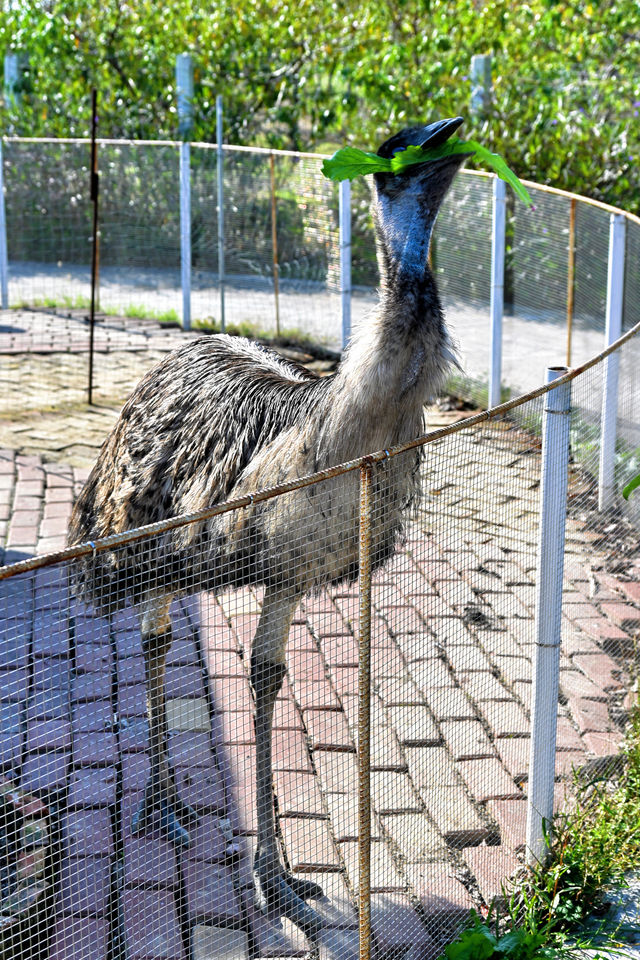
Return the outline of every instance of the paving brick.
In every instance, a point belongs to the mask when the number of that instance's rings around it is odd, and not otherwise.
[[[124,919],[124,931],[128,960],[187,960],[183,944],[173,894],[155,891],[125,889],[121,896]]]
[[[281,730],[274,733],[272,739],[272,770],[286,770],[311,772],[312,768],[309,752],[309,748],[305,734],[300,730]]]
[[[340,863],[327,821],[318,819],[309,820],[297,817],[293,818],[280,816],[279,823],[288,859],[294,871],[312,871],[340,870]]]
[[[517,852],[522,849],[526,841],[527,803],[523,800],[492,800],[488,802],[487,807],[488,812],[498,825],[501,842],[511,850]]]
[[[75,678],[72,685],[72,703],[100,701],[111,701],[112,685],[112,680],[110,674],[105,670],[103,673],[93,672],[82,673]]]
[[[326,801],[326,806],[328,810],[331,834],[337,842],[348,841],[357,841],[359,834],[359,804],[358,797],[352,794],[327,794]],[[381,836],[376,816],[372,812],[371,821],[372,837],[377,838]]]
[[[176,785],[183,801],[193,807],[197,812],[208,813],[214,813],[225,812],[225,801],[222,777],[213,765],[199,766],[191,765],[186,767],[175,767],[175,774]]]
[[[110,863],[107,857],[67,857],[62,863],[56,905],[59,910],[76,915],[84,914],[103,916],[107,910],[109,891]]]
[[[169,730],[180,732],[208,732],[210,728],[210,722],[208,705],[206,699],[176,698],[167,700],[166,706],[167,718]]]
[[[103,855],[110,858],[114,850],[111,819],[107,807],[92,809],[75,809],[65,815],[62,825],[62,833],[66,855],[70,857],[77,857]]]
[[[611,690],[621,689],[623,685],[621,681],[621,669],[607,654],[603,653],[598,655],[574,655],[573,661],[597,686],[606,691]]]
[[[435,746],[442,742],[442,736],[427,706],[395,706],[389,708],[389,718],[392,726],[401,744],[408,746]]]
[[[425,692],[427,703],[437,720],[453,720],[476,719],[476,714],[471,702],[463,690],[458,688],[446,687],[444,688],[428,688]]]
[[[72,713],[72,726],[73,734],[100,732],[111,732],[113,727],[113,709],[110,703],[101,701],[87,703],[79,703],[74,705]]]
[[[213,705],[216,712],[229,711],[233,712],[240,711],[251,711],[254,707],[248,678],[243,675],[227,677],[216,677],[210,678],[210,687]]]
[[[317,817],[324,817],[326,813],[317,777],[312,772],[296,771],[277,771],[274,776],[274,783],[280,812],[286,816]]]
[[[618,755],[623,739],[622,733],[616,730],[608,731],[592,731],[584,734],[583,741],[588,751],[598,756],[603,756]]]
[[[512,799],[521,797],[521,792],[512,778],[496,758],[484,758],[480,759],[461,761],[458,765],[458,769],[469,788],[472,796],[481,803],[491,799]]]
[[[68,807],[71,809],[75,807],[100,807],[114,804],[116,797],[116,774],[113,768],[83,768],[73,771],[69,779]]]
[[[632,603],[640,604],[640,581],[628,581],[630,582],[619,581],[618,586]]]
[[[173,888],[177,882],[177,868],[174,848],[169,842],[155,838],[151,839],[144,837],[127,837],[124,846],[124,882],[130,886],[140,886],[158,888]]]
[[[311,740],[312,748],[316,750],[355,750],[354,743],[344,713],[340,711],[314,711],[308,710],[305,715],[305,723]]]
[[[483,845],[465,850],[464,858],[474,875],[483,898],[486,904],[490,904],[493,899],[501,896],[503,887],[518,869],[519,861],[515,854],[507,848],[502,846],[487,846]],[[509,890],[507,885],[506,890],[508,898]]]
[[[491,700],[500,701],[511,700],[512,696],[509,692],[492,673],[488,672],[475,672],[459,673],[458,678],[460,684],[473,700],[480,702]]]
[[[386,706],[413,706],[418,708],[424,704],[424,698],[414,682],[405,676],[388,677],[384,679],[377,679],[374,674],[374,683],[377,694]]]
[[[457,760],[472,759],[495,756],[495,751],[492,744],[479,721],[444,721],[440,725],[444,738],[453,756]]]
[[[557,751],[573,751],[582,749],[582,742],[579,734],[566,717],[557,717],[557,734],[556,747]]]
[[[372,893],[380,893],[402,891],[406,888],[406,882],[396,865],[386,843],[382,840],[378,841],[371,842],[370,852],[371,884]],[[357,890],[359,882],[359,855],[358,842],[348,841],[338,844],[340,854],[344,862],[351,887]]]
[[[598,618],[576,619],[575,624],[588,635],[599,642],[621,639],[626,640],[626,636],[622,630],[603,616]]]
[[[449,846],[459,848],[476,845],[488,837],[488,829],[479,816],[477,811],[460,786],[445,786],[433,784],[431,789],[421,788],[420,793],[427,809]]]
[[[409,773],[413,782],[416,787],[427,787],[432,784],[436,783],[446,786],[459,784],[460,780],[455,764],[446,748],[445,747],[419,747],[405,748],[405,755]]]
[[[192,922],[207,922],[215,924],[239,925],[241,920],[241,908],[233,883],[233,874],[231,868],[191,859],[183,865],[184,877],[187,893],[187,908]]]
[[[118,689],[117,711],[119,717],[145,717],[147,714],[147,689],[145,684],[134,684],[132,685],[124,685]]]
[[[474,905],[465,887],[452,873],[448,864],[436,863],[407,865],[407,875],[410,883],[415,891],[423,909],[427,930],[433,937],[450,934],[457,925],[466,919],[470,910]]]
[[[22,765],[20,782],[23,790],[29,793],[59,793],[65,789],[71,754],[67,751],[41,751],[29,754]]]
[[[481,712],[488,723],[495,738],[518,735],[526,735],[530,733],[531,724],[524,711],[520,705],[514,701],[484,701],[480,706]]]
[[[571,712],[581,734],[588,732],[597,731],[606,731],[611,727],[611,723],[607,704],[597,701],[581,698],[571,699],[569,702]]]
[[[500,757],[505,767],[516,783],[520,783],[526,779],[528,775],[530,748],[530,742],[529,738],[506,738],[497,741],[496,746]]]
[[[233,930],[223,927],[196,925],[193,930],[193,960],[244,960],[249,954],[248,938],[247,933],[241,930]]]
[[[414,788],[411,779],[407,774],[396,771],[371,771],[371,797],[374,808],[378,814],[389,813],[416,812],[422,810],[422,805]]]
[[[0,670],[0,699],[6,701],[15,703],[24,700],[28,689],[29,677],[26,668],[19,669],[4,669]]]
[[[120,722],[119,739],[121,752],[145,752],[148,748],[148,720],[141,718],[123,718]]]
[[[105,919],[94,920],[85,917],[81,918],[63,917],[58,918],[53,930],[49,955],[49,960],[107,960],[109,953],[108,924]]]
[[[62,750],[68,750],[71,746],[71,726],[68,721],[56,720],[32,720],[27,726],[27,748],[30,752],[47,749]]]
[[[565,696],[571,699],[584,697],[594,700],[608,701],[607,694],[591,680],[580,671],[576,669],[560,670],[560,687]]]
[[[185,665],[171,667],[166,671],[165,684],[166,698],[185,697],[192,697],[196,698],[204,696],[204,686],[202,672],[198,667]]]
[[[420,958],[436,957],[439,951],[428,933],[425,925],[420,918],[406,895],[389,893],[373,896],[371,903],[371,924],[377,955],[384,957],[389,956],[414,956]]]
[[[358,768],[355,756],[349,753],[335,752],[317,752],[314,757],[322,790],[326,792],[348,793],[358,790]]]
[[[73,736],[73,762],[75,766],[111,766],[115,764],[117,755],[117,742],[114,734],[108,733],[80,733]]]
[[[189,827],[190,843],[188,854],[190,858],[212,862],[222,862],[228,859],[230,854],[237,852],[237,841],[229,838],[229,824],[227,820],[218,816],[207,815],[198,817],[197,823]]]

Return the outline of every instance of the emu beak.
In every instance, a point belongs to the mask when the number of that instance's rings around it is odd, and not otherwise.
[[[463,117],[457,117],[455,118],[445,119],[434,122],[426,126],[422,130],[422,135],[418,143],[423,149],[434,148],[441,145],[447,141],[458,128],[463,124]]]

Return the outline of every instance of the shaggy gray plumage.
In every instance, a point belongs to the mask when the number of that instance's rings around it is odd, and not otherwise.
[[[124,407],[75,506],[70,529],[70,543],[91,540],[220,503],[413,438],[422,431],[424,402],[438,390],[453,357],[435,284],[427,263],[430,234],[441,202],[463,158],[459,155],[414,167],[401,176],[376,175],[372,203],[381,276],[380,306],[357,332],[334,376],[321,378],[249,341],[223,336],[203,338],[182,347],[145,376]],[[281,864],[276,840],[271,787],[271,715],[284,670],[284,655],[290,624],[299,599],[313,588],[358,576],[358,475],[354,472],[257,505],[77,563],[76,593],[106,614],[131,601],[140,606],[150,691],[152,778],[141,819],[145,826],[158,803],[178,808],[166,821],[177,838],[181,811],[168,767],[162,684],[166,652],[171,641],[168,602],[177,593],[254,584],[265,585],[264,608],[252,650],[252,681],[256,695],[258,847],[255,872],[267,907],[278,908],[316,938],[323,928],[318,916],[302,900],[319,892],[287,874]],[[418,491],[418,454],[406,454],[375,467],[375,509],[372,526],[374,566],[379,566],[393,552],[407,507]],[[381,155],[410,143],[423,143],[433,127],[405,130],[381,147]],[[461,121],[443,121],[438,135],[446,139]]]

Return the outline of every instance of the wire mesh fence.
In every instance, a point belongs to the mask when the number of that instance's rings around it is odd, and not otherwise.
[[[4,955],[17,958],[228,958],[314,956],[349,958],[366,948],[379,960],[438,955],[475,908],[481,912],[507,892],[531,848],[531,778],[535,661],[541,642],[543,580],[562,581],[561,623],[554,635],[559,688],[536,722],[557,735],[546,760],[555,811],[571,804],[572,770],[588,779],[617,764],[637,664],[638,578],[637,534],[621,513],[597,510],[601,431],[595,418],[606,362],[601,358],[571,377],[570,448],[563,565],[544,569],[540,536],[544,470],[560,458],[559,448],[544,454],[552,396],[544,391],[418,438],[409,448],[383,452],[265,492],[248,487],[231,503],[3,568],[0,580],[0,805],[1,933]],[[638,327],[614,352],[627,364],[637,349]],[[20,496],[27,497],[39,469],[24,463]],[[70,494],[70,476],[48,475],[47,487]],[[623,389],[619,408],[626,417],[633,394]],[[110,497],[105,509],[123,509],[123,497]]]

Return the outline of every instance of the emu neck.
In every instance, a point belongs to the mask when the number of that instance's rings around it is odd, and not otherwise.
[[[362,322],[356,332],[333,382],[329,398],[325,436],[339,437],[340,450],[333,450],[330,459],[336,462],[335,455],[343,459],[390,446],[417,435],[422,429],[425,403],[439,390],[453,356],[434,280],[424,257],[420,264],[416,259],[414,246],[409,242],[410,259],[395,258],[385,246],[380,250],[383,279],[380,304],[375,314]]]

